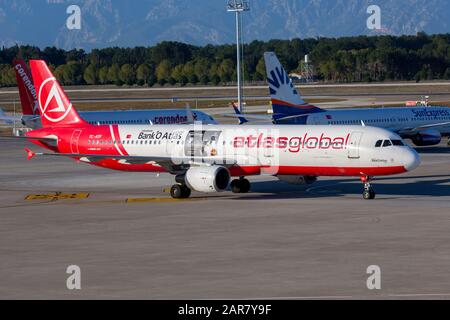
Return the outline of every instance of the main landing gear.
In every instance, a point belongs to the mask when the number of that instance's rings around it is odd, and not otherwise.
[[[189,189],[186,185],[176,184],[171,187],[170,193],[173,199],[186,199],[190,197],[192,192],[190,188]]]
[[[366,176],[362,176],[361,179],[362,183],[364,183],[364,187],[363,198],[366,200],[371,200],[375,199],[376,195],[376,194],[370,183],[372,179],[371,177]]]
[[[241,193],[241,194],[250,192],[251,188],[251,184],[250,184],[249,180],[246,179],[242,177],[240,179],[236,179],[231,182],[230,186],[233,193]]]

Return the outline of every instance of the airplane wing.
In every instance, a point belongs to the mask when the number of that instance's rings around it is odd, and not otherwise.
[[[222,116],[230,118],[239,118],[244,117],[248,119],[261,120],[272,121],[272,117],[264,115],[250,114],[239,114],[241,115],[235,114],[225,114]]]
[[[7,116],[0,116],[0,122],[10,125],[14,123],[15,122],[19,122],[21,121],[20,118],[11,117]]]
[[[290,116],[279,118],[278,117],[277,121],[283,121],[290,120],[298,118],[307,117],[311,115],[312,114],[303,114],[299,115],[296,115]]]
[[[21,118],[19,117],[7,116],[2,108],[0,108],[0,120],[1,122],[5,122],[7,124],[13,124],[15,122],[20,122],[21,120]]]
[[[409,134],[416,133],[419,131],[433,128],[437,128],[441,127],[450,126],[450,122],[442,122],[444,123],[440,123],[425,125],[419,127],[413,128],[409,128],[401,130],[397,133],[402,134]]]
[[[233,167],[238,163],[239,159],[235,158],[209,157],[169,157],[147,156],[127,156],[109,155],[87,154],[50,153],[35,153],[29,149],[25,149],[29,161],[35,157],[63,157],[79,159],[84,159],[90,162],[97,162],[109,159],[125,161],[128,164],[139,164],[154,163],[164,168],[169,172],[177,172],[186,170],[190,167],[195,166],[205,166],[218,165],[228,167]]]
[[[267,115],[255,114],[243,114],[239,109],[236,103],[233,102],[229,105],[234,109],[235,113],[236,114],[225,114],[222,116],[230,118],[236,118],[239,120],[239,124],[241,125],[249,122],[248,118],[249,119],[267,121],[271,123],[273,122],[272,116]]]

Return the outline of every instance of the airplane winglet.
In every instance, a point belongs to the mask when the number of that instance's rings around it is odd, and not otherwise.
[[[235,102],[231,102],[230,106],[231,105],[235,112],[238,117],[239,121],[239,125],[242,125],[249,122],[242,114],[238,106]]]
[[[36,153],[27,148],[25,148],[25,150],[27,154],[27,160],[29,161],[33,159],[36,155]]]

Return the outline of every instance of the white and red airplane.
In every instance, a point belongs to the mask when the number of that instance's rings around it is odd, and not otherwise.
[[[429,106],[421,107],[385,108],[373,108],[342,110],[325,110],[309,104],[304,101],[276,56],[274,52],[266,52],[264,55],[273,111],[273,123],[280,124],[323,125],[360,125],[362,122],[366,125],[388,129],[398,134],[403,138],[411,139],[416,146],[429,146],[438,145],[444,137],[450,137],[450,107],[435,107]]]
[[[80,112],[80,116],[87,122],[94,125],[115,124],[156,124],[160,125],[175,124],[186,124],[199,121],[205,124],[217,124],[214,118],[207,114],[201,111],[191,111],[189,108],[185,110],[181,109],[147,110],[106,111],[96,111]],[[33,83],[33,79],[24,60],[20,58],[16,58],[13,62],[13,66],[16,76],[23,113],[23,117],[14,119],[5,115],[0,114],[0,120],[6,121],[10,122],[14,120],[20,122],[27,127],[33,129],[41,128],[41,122],[37,98],[37,93]]]
[[[364,199],[372,199],[376,196],[370,184],[371,177],[400,174],[413,170],[420,164],[419,154],[404,144],[399,135],[383,129],[359,126],[278,126],[274,125],[252,126],[224,125],[168,125],[164,126],[136,125],[91,125],[81,118],[44,61],[32,60],[30,64],[36,89],[43,128],[28,132],[24,138],[55,153],[35,153],[27,149],[29,159],[38,156],[69,157],[89,164],[114,170],[148,172],[166,172],[175,175],[177,183],[171,189],[172,198],[185,198],[190,196],[192,190],[208,193],[224,191],[229,186],[231,177],[238,177],[230,183],[234,193],[250,192],[250,182],[243,177],[264,174],[269,174],[291,183],[313,183],[318,176],[345,176],[360,177],[364,185]]]

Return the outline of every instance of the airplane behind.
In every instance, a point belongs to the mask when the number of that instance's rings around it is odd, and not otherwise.
[[[263,125],[259,126],[215,125],[202,126],[190,125],[90,125],[78,114],[62,88],[51,73],[44,61],[32,60],[30,64],[38,93],[39,107],[43,128],[26,133],[24,138],[54,153],[37,153],[27,150],[28,159],[38,156],[71,158],[81,162],[113,170],[143,172],[165,172],[174,175],[176,183],[171,189],[172,198],[188,198],[192,190],[209,193],[225,191],[229,185],[234,193],[248,193],[252,185],[245,177],[266,174],[275,176],[282,181],[299,184],[313,184],[319,176],[340,176],[359,177],[364,184],[364,199],[375,199],[375,192],[370,184],[372,177],[399,174],[413,170],[420,165],[420,157],[414,150],[404,144],[400,137],[394,133],[380,128],[353,126],[289,126]],[[230,177],[237,177],[232,182]]]
[[[1,107],[0,110],[0,123],[2,123],[8,125],[13,125],[16,120],[15,118],[11,116],[7,116],[3,109]]]
[[[307,103],[304,101],[278,59],[275,53],[267,51],[264,55],[273,112],[273,122],[279,124],[322,125],[366,125],[378,127],[390,130],[398,134],[403,138],[411,139],[416,146],[431,146],[440,144],[442,137],[450,137],[450,107],[413,107],[391,108],[374,108],[335,110],[325,110]]]
[[[201,111],[194,110],[186,109],[139,110],[113,111],[96,111],[80,112],[80,116],[92,125],[119,124],[128,124],[132,125],[141,124],[168,125],[166,124],[185,124],[195,122],[200,122],[204,124],[217,124],[213,117]],[[18,120],[27,127],[33,129],[39,128],[42,126],[40,117],[36,90],[34,86],[32,75],[23,59],[14,59],[13,64],[16,75],[23,112],[23,116]],[[0,121],[2,116],[0,114]]]
[[[235,112],[238,117],[239,123],[240,125],[245,124],[249,122],[242,114],[238,106],[235,102],[232,102],[231,105]]]

